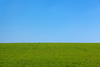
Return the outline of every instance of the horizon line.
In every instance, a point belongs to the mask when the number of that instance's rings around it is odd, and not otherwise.
[[[100,42],[6,42],[9,43],[100,43]],[[4,42],[3,41],[3,43],[4,43]]]

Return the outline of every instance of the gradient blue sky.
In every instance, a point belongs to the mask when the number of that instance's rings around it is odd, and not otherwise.
[[[0,43],[4,43],[21,42],[100,42],[100,0],[0,0]]]

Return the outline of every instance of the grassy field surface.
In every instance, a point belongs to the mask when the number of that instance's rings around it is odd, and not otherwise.
[[[0,43],[0,67],[100,67],[100,43]]]

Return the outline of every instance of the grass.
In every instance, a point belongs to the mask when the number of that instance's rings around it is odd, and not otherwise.
[[[100,43],[0,43],[0,67],[100,67]]]

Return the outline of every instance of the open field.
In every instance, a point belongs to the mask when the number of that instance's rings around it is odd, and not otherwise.
[[[100,43],[0,43],[0,67],[100,67]]]

